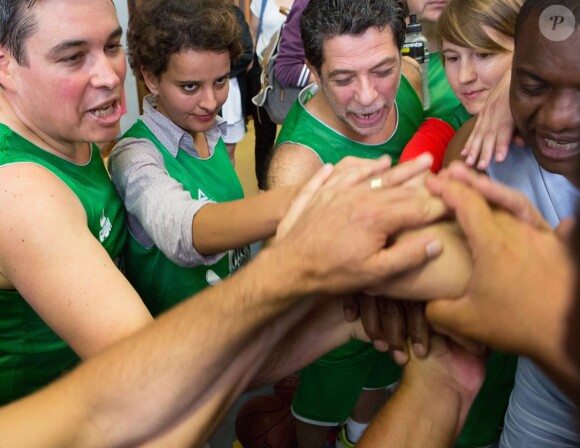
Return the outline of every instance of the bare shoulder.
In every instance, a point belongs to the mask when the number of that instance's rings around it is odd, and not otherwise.
[[[62,217],[78,219],[86,225],[86,214],[80,201],[65,183],[47,168],[31,163],[17,163],[0,167],[0,183],[3,187],[0,191],[0,206],[3,211],[18,212],[19,214],[15,216],[5,212],[0,225],[5,226],[7,222],[16,220],[20,223],[19,228],[39,217],[48,217],[52,215],[58,215]],[[36,222],[34,227],[47,225],[44,219]]]
[[[308,180],[317,171],[322,167],[323,163],[317,154],[312,149],[299,144],[285,143],[275,147],[268,171],[267,184],[269,189],[292,185]]]
[[[28,163],[0,167],[0,208],[4,212],[0,224],[0,270],[8,284],[3,285],[5,289],[15,288],[42,319],[50,327],[82,357],[90,356],[115,340],[128,334],[148,322],[151,318],[142,301],[119,270],[109,254],[88,228],[86,211],[79,199],[67,185],[46,168]]]
[[[22,163],[0,167],[0,174],[0,207],[3,211],[3,217],[0,221],[0,271],[5,281],[3,287],[9,287],[12,283],[7,280],[9,267],[19,255],[24,253],[23,247],[31,245],[42,245],[45,237],[50,230],[72,225],[80,232],[86,228],[86,214],[82,205],[74,193],[59,179],[47,169],[38,165],[27,163]]]
[[[460,154],[468,140],[475,125],[476,121],[476,117],[473,117],[462,125],[458,130],[450,142],[446,150],[443,163],[444,167],[448,166],[452,161],[457,160],[461,160],[462,158]]]

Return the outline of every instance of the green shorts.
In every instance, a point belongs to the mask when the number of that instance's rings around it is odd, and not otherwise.
[[[355,405],[362,389],[377,389],[384,388],[399,380],[401,375],[401,368],[394,362],[389,354],[376,351],[372,345],[358,341],[352,341],[330,352],[302,370],[300,374],[300,380],[293,400],[292,407],[293,414],[300,420],[320,426],[333,426],[343,423],[347,419]]]
[[[517,365],[517,356],[494,351],[487,362],[486,376],[483,384],[471,407],[463,429],[457,441],[457,448],[471,448],[488,446],[499,440],[504,419],[514,382],[515,373]]]

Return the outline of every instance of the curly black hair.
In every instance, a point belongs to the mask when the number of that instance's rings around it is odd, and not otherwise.
[[[223,52],[229,52],[231,60],[236,59],[242,52],[240,28],[229,2],[225,0],[145,0],[132,16],[129,23],[127,38],[129,63],[136,77],[142,79],[142,69],[158,79],[167,69],[170,56],[184,50]]]

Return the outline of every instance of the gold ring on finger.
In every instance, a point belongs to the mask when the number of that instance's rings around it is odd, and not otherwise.
[[[369,180],[371,181],[369,183],[371,190],[379,190],[383,188],[383,181],[381,177],[376,177]]]

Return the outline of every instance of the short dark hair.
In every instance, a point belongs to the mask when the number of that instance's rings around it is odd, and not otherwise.
[[[28,62],[24,48],[24,44],[27,38],[36,32],[38,28],[37,20],[30,10],[34,4],[36,0],[2,0],[0,3],[0,45],[8,50],[19,65],[27,66]]]
[[[330,38],[346,34],[355,35],[360,35],[373,26],[380,30],[390,27],[394,37],[395,43],[400,51],[404,42],[406,26],[405,21],[405,5],[399,0],[311,0],[303,12],[301,19],[301,35],[306,59],[319,73],[324,60],[323,43]]]
[[[132,16],[129,23],[127,38],[129,63],[136,77],[142,79],[141,68],[158,79],[167,69],[170,56],[184,50],[223,52],[229,52],[230,58],[235,60],[241,53],[241,31],[230,4],[227,0],[145,0]]]
[[[563,6],[569,9],[574,15],[576,22],[576,33],[580,24],[580,2],[577,0],[526,0],[521,9],[516,21],[515,34],[515,44],[517,47],[518,38],[522,27],[529,17],[533,15],[539,15],[547,8],[554,5]]]

